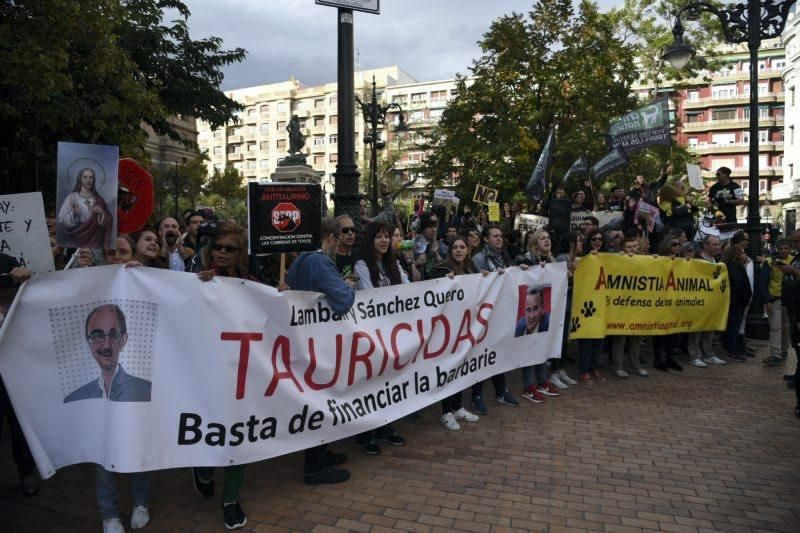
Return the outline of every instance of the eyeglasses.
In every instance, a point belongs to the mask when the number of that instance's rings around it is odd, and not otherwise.
[[[595,237],[591,238],[591,241],[594,242],[602,242],[603,240],[603,238],[598,236],[599,237]]]
[[[241,248],[234,246],[216,244],[212,246],[212,249],[219,252],[224,251],[227,253],[234,253],[238,252]]]
[[[111,343],[115,343],[120,340],[121,336],[122,335],[117,332],[113,330],[107,334],[101,331],[94,331],[90,333],[87,337],[88,341],[92,344],[100,344],[104,343],[107,338]]]
[[[340,229],[340,232],[346,234],[355,232],[355,227],[351,227],[344,227]]]

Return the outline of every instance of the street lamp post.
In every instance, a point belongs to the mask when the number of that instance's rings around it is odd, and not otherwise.
[[[762,40],[779,37],[783,31],[790,8],[795,0],[749,0],[746,4],[742,3],[731,5],[723,9],[701,0],[691,2],[680,9],[676,14],[673,28],[674,42],[664,51],[663,59],[667,61],[676,69],[682,69],[695,54],[694,48],[683,40],[684,30],[681,17],[684,13],[696,14],[702,11],[712,12],[720,20],[726,40],[730,43],[747,43],[750,56],[749,85],[750,89],[749,108],[749,167],[747,217],[746,230],[750,238],[750,256],[754,258],[762,254],[761,236],[762,229],[759,205],[759,136],[758,123],[759,119],[758,92],[758,53]],[[763,295],[757,289],[759,285],[755,284],[749,324],[761,324],[755,329],[764,330],[762,314]],[[760,265],[754,264],[755,280],[759,277]],[[764,336],[762,332],[757,336]]]
[[[335,174],[334,211],[336,216],[345,214],[351,217],[358,228],[360,228],[360,218],[358,209],[359,195],[358,185],[359,175],[355,162],[354,103],[354,58],[353,35],[353,10],[344,8],[338,8],[338,97],[337,104],[338,126],[337,165]]]
[[[372,216],[376,216],[379,209],[378,202],[377,151],[386,147],[386,143],[378,137],[378,126],[386,124],[387,112],[391,109],[398,109],[398,123],[395,132],[407,131],[402,108],[400,104],[393,102],[383,106],[378,103],[375,77],[373,75],[371,95],[371,100],[365,103],[357,95],[355,99],[362,113],[365,124],[369,126],[371,132],[364,136],[363,143],[371,145],[370,172],[370,199],[372,206]]]
[[[730,43],[747,43],[750,56],[749,84],[750,88],[749,111],[749,175],[748,186],[747,231],[750,237],[751,257],[761,255],[761,219],[759,209],[759,145],[758,124],[759,118],[758,95],[758,53],[762,40],[780,37],[786,22],[790,7],[796,0],[748,0],[747,4],[740,3],[723,9],[703,1],[690,2],[676,13],[673,29],[674,43],[664,51],[663,58],[677,69],[682,69],[695,54],[691,45],[683,41],[684,30],[681,17],[685,12],[694,13],[705,11],[715,14],[720,20],[726,40]]]

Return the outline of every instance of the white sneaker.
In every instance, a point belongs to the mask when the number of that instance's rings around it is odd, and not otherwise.
[[[629,374],[623,370],[621,369],[615,371],[615,375],[620,378],[625,378],[629,377]]]
[[[452,414],[457,421],[462,419],[468,422],[477,422],[481,418],[477,415],[468,411],[463,407]]]
[[[708,365],[704,362],[698,357],[699,358],[692,359],[691,362],[692,365],[699,368],[706,368]]]
[[[554,386],[559,389],[567,389],[568,385],[562,381],[556,373],[552,373],[547,381]]]
[[[125,529],[120,518],[112,518],[110,519],[103,519],[103,533],[125,533]]]
[[[148,524],[150,519],[149,514],[148,507],[140,505],[134,507],[131,518],[131,529],[135,530],[144,528]]]
[[[440,419],[441,423],[449,430],[454,431],[460,431],[460,426],[457,422],[453,413],[447,413],[442,415]]]
[[[721,365],[725,365],[726,363],[727,362],[721,359],[716,356],[712,356],[712,357],[704,359],[703,361],[708,364]]]
[[[638,376],[643,377],[647,377],[649,376],[648,372],[644,369],[643,368],[639,368],[636,373],[637,373]]]
[[[558,372],[558,376],[561,381],[569,385],[576,385],[578,382],[570,377],[568,375],[564,369],[563,369]]]

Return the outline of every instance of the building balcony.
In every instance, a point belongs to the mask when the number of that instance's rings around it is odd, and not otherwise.
[[[326,133],[326,129],[324,125],[322,126],[315,126],[311,128],[311,134],[314,135],[323,135]]]
[[[792,197],[800,195],[800,180],[794,180],[790,183],[784,182],[772,186],[771,193],[771,199],[774,201],[784,201],[792,199]]]
[[[701,109],[709,107],[722,107],[735,105],[740,106],[749,104],[749,94],[742,94],[731,97],[720,98],[718,97],[712,97],[700,98],[696,100],[685,99],[683,103],[684,109],[688,110],[693,109]],[[759,104],[779,103],[784,101],[785,92],[774,92],[759,95]]]
[[[689,145],[688,148],[701,155],[735,153],[747,153],[749,149],[749,143],[745,142],[740,142],[736,143],[727,143],[723,144],[709,143],[703,143],[696,145]],[[763,142],[759,143],[759,152],[783,151],[783,141],[779,142]]]
[[[244,117],[244,124],[253,124],[257,123],[258,117],[257,113],[252,115],[248,115]]]
[[[228,161],[242,161],[243,159],[243,154],[241,153],[229,153],[227,156]]]
[[[782,166],[759,166],[759,178],[779,177],[783,177],[783,170]],[[739,166],[732,168],[731,178],[749,178],[749,167],[745,166]],[[716,178],[713,171],[703,172],[705,178],[713,179]]]
[[[715,130],[749,129],[749,118],[737,118],[735,119],[716,120],[693,122],[684,122],[682,125],[682,132],[686,134]],[[777,127],[779,122],[782,127],[783,119],[777,119],[773,117],[759,118],[759,128],[764,128]]]
[[[242,136],[244,142],[252,142],[256,141],[256,134],[254,133],[250,134],[247,134]]]
[[[315,154],[324,153],[326,152],[326,147],[323,143],[322,145],[312,145],[311,148],[311,152]]]
[[[253,150],[251,151],[249,151],[244,154],[246,159],[250,160],[254,160],[257,159],[257,151]]]
[[[324,116],[327,114],[326,110],[324,106],[319,106],[321,107],[314,107],[311,111],[311,115],[314,116]]]
[[[228,137],[227,141],[229,144],[233,144],[242,143],[243,141],[243,136],[241,135],[232,135]]]

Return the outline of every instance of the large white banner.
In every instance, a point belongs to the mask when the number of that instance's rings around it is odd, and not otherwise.
[[[219,277],[204,284],[195,275],[154,269],[111,266],[77,269],[36,276],[22,288],[0,333],[0,370],[43,478],[52,476],[57,469],[75,463],[96,462],[113,471],[128,472],[192,466],[219,466],[257,461],[348,437],[404,416],[500,372],[544,361],[560,354],[567,285],[565,263],[556,263],[498,274],[463,276],[358,292],[354,306],[345,316],[334,314],[321,294],[295,291],[282,292],[253,282]]]

